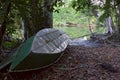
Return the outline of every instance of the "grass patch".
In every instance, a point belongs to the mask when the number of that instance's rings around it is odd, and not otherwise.
[[[89,32],[87,27],[80,27],[82,28],[74,27],[54,27],[57,29],[64,30],[62,31],[66,32],[66,35],[67,33],[69,37],[72,38],[80,37],[89,33]]]
[[[90,34],[88,27],[53,27],[55,28],[63,31],[71,38],[78,38],[85,35],[89,34]],[[105,32],[105,28],[102,27],[102,28],[97,29],[93,32],[97,32],[97,34],[103,34]],[[87,36],[89,39],[89,35]]]

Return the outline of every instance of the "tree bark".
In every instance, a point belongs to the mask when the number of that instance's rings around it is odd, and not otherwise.
[[[25,20],[22,19],[22,28],[24,40],[25,42],[28,38],[27,29],[25,28],[27,28],[25,24]]]
[[[10,9],[11,3],[9,2],[7,2],[5,6],[5,11],[3,21],[1,25],[0,34],[0,49],[1,49],[4,35],[6,30],[7,24],[8,16]]]
[[[53,15],[52,11],[47,8],[51,8],[50,7],[52,8],[52,1],[54,0],[44,0],[41,2],[38,1],[40,0],[30,0],[29,4],[28,2],[29,6],[29,10],[28,8],[29,12],[24,11],[24,13],[22,8],[20,8],[21,17],[22,17],[24,21],[25,29],[28,31],[26,31],[28,35],[28,37],[29,37],[35,34],[40,30],[45,28],[49,28],[53,27]]]
[[[53,27],[53,15],[51,10],[48,9],[53,6],[51,6],[52,0],[43,0],[43,1],[40,5],[38,0],[31,0],[31,4],[30,9],[31,7],[31,11],[30,15],[31,13],[32,26],[32,30],[36,33],[40,30],[45,28],[49,28]]]
[[[31,12],[30,13],[31,14],[31,22],[33,23],[31,25],[32,27],[32,31],[35,32],[33,34],[35,34],[37,31],[39,27],[38,26],[39,26],[39,23],[40,23],[38,19],[39,19],[39,13],[38,12],[39,11],[38,4],[39,1],[38,0],[31,0],[30,4]],[[39,22],[39,23],[38,22]]]
[[[120,4],[117,9],[117,23],[118,29],[118,33],[120,33]]]
[[[46,28],[52,28],[53,26],[53,13],[51,9],[53,6],[49,5],[52,3],[52,0],[44,0],[43,3],[44,6],[43,11],[44,19],[43,26]]]
[[[113,26],[113,22],[112,17],[109,16],[109,17],[105,19],[105,23],[106,29],[107,27],[106,33],[110,33],[111,34],[115,33],[115,30]]]

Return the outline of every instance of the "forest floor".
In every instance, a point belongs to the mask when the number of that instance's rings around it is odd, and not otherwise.
[[[10,79],[6,77],[2,80],[36,80],[120,80],[120,47],[115,47],[108,44],[101,44],[105,46],[94,46],[94,47],[82,45],[69,45],[66,49],[63,55],[60,59],[59,61],[54,64],[53,65],[41,70],[32,71],[16,73],[10,73],[10,74],[12,78]]]

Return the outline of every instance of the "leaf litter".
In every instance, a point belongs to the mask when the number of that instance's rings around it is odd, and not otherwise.
[[[46,68],[40,70],[24,72],[16,73],[10,73],[10,74],[14,80],[120,80],[120,47],[114,47],[110,45],[105,46],[101,47],[89,47],[82,45],[69,45],[65,51],[63,56],[62,56],[60,60],[53,65]],[[10,80],[9,77],[6,79]],[[112,69],[113,69],[113,71],[109,70]],[[115,69],[115,73],[114,71]]]

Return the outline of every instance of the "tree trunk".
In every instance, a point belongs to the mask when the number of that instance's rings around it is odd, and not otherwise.
[[[38,30],[40,21],[39,23],[39,16],[40,18],[39,13],[38,1],[39,2],[38,0],[31,0],[30,4],[32,4],[30,6],[31,10],[30,15],[31,13],[31,21],[32,25],[31,23],[32,29],[32,30],[34,33],[35,34]]]
[[[112,26],[113,23],[111,22],[113,22],[111,17],[109,15],[109,17],[105,19],[106,32],[107,33],[113,34],[115,32]]]
[[[52,10],[51,12],[48,8],[52,7],[51,6],[52,0],[42,0],[44,1],[40,4],[38,0],[31,0],[31,8],[30,6],[31,10],[31,14],[30,12],[31,16],[32,24],[32,30],[36,33],[40,30],[44,28],[49,28],[53,27],[53,17]],[[44,7],[41,7],[42,6]]]
[[[51,9],[53,6],[49,5],[52,3],[52,0],[44,0],[43,3],[43,7],[44,5],[43,10],[44,19],[43,24],[43,28],[52,28],[53,26],[53,13]]]
[[[51,12],[47,9],[52,6],[50,5],[51,1],[49,0],[44,0],[40,5],[38,0],[31,0],[31,12],[30,15],[31,13],[32,27],[34,31],[35,29],[35,33],[39,31],[40,29],[52,27],[53,22],[52,21],[52,12]],[[41,7],[42,4],[43,7]]]
[[[120,35],[120,4],[117,9],[117,20],[118,32]]]
[[[48,9],[53,7],[52,6],[51,3],[52,5],[52,0],[44,0],[41,2],[38,1],[40,0],[30,0],[29,5],[30,5],[28,11],[29,9],[29,12],[23,11],[25,12],[21,11],[24,9],[20,8],[21,17],[22,17],[24,21],[24,25],[26,26],[24,26],[27,31],[24,32],[27,32],[28,36],[29,37],[35,34],[40,30],[44,28],[49,28],[53,27],[53,15],[51,10]]]
[[[0,50],[2,46],[2,44],[3,38],[5,33],[7,24],[8,16],[10,9],[11,3],[9,2],[7,2],[5,6],[5,11],[3,21],[1,25],[0,34]]]
[[[25,13],[22,17],[24,22],[24,36],[25,40],[26,40],[34,34],[35,34],[35,32],[32,26],[31,25],[29,15],[28,17]]]
[[[28,38],[27,29],[25,28],[27,28],[25,24],[25,20],[22,19],[22,28],[24,40],[25,42]]]

